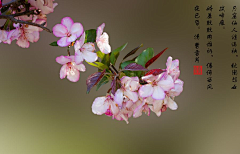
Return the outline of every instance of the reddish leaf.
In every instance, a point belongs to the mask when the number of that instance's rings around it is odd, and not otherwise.
[[[123,59],[123,60],[132,55],[136,53],[137,50],[143,46],[143,44],[139,45],[139,46],[135,48],[126,55]]]
[[[122,70],[125,71],[125,70],[132,71],[145,71],[149,70],[143,67],[143,66],[136,63],[132,63],[128,65]]]
[[[101,71],[103,72],[98,72],[94,73],[88,77],[86,81],[87,87],[87,93],[89,93],[92,88],[93,87],[102,79],[106,71],[106,70]]]
[[[156,76],[157,75],[162,74],[160,73],[165,72],[165,70],[159,69],[153,69],[151,70],[144,75],[146,76],[152,74]]]
[[[161,56],[168,48],[165,48],[165,49],[156,55],[152,58],[145,64],[145,68],[147,68],[149,66]]]

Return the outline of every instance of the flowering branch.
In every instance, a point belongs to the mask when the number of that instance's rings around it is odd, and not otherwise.
[[[17,23],[30,25],[35,26],[41,28],[46,31],[50,33],[51,33],[53,32],[49,29],[43,26],[47,23],[45,22],[41,24],[39,24],[31,22],[20,20],[19,20],[13,17],[15,17],[23,15],[29,15],[33,13],[25,13],[27,14],[23,13],[18,13],[20,14],[8,15],[0,15],[0,19],[8,19],[12,21],[13,23]]]
[[[179,107],[174,98],[179,95],[183,90],[183,81],[179,79],[180,72],[178,59],[172,60],[171,56],[168,57],[165,69],[158,68],[149,70],[149,66],[157,60],[168,48],[165,49],[154,56],[153,48],[148,48],[142,51],[141,53],[130,60],[125,60],[129,57],[135,54],[144,45],[142,44],[127,53],[121,61],[119,67],[116,67],[116,62],[120,54],[127,47],[127,43],[112,51],[109,41],[109,35],[104,31],[105,23],[101,24],[97,29],[84,30],[82,24],[77,22],[75,24],[70,17],[64,17],[61,22],[53,27],[52,31],[45,27],[47,22],[46,14],[53,12],[57,3],[53,3],[54,0],[14,0],[2,6],[2,1],[0,0],[0,11],[1,9],[0,19],[7,19],[5,23],[0,30],[0,42],[11,44],[12,40],[17,40],[17,44],[23,48],[29,48],[29,42],[37,42],[39,38],[39,32],[43,30],[52,33],[61,39],[50,44],[52,46],[58,46],[67,49],[67,55],[62,55],[56,58],[56,62],[62,65],[59,75],[61,79],[67,78],[70,82],[77,82],[80,77],[80,72],[86,72],[85,62],[90,65],[98,68],[98,71],[90,75],[86,80],[87,90],[88,94],[95,85],[97,90],[110,81],[111,85],[107,92],[106,96],[98,97],[93,101],[92,108],[93,113],[99,115],[104,114],[118,120],[123,120],[127,122],[130,117],[138,118],[145,112],[148,116],[152,110],[158,117],[168,109],[175,110]],[[72,56],[70,50],[73,46],[75,52]],[[96,48],[100,49],[96,52]]]

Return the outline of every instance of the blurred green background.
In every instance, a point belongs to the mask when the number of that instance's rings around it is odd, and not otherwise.
[[[87,1],[71,0],[55,0],[59,4],[54,12],[48,16],[48,25],[50,29],[64,17],[69,16],[76,22],[81,22],[85,29],[96,29],[101,23],[106,22],[105,32],[109,33],[112,50],[128,42],[128,46],[120,55],[120,59],[128,52],[142,43],[145,44],[138,53],[149,47],[154,48],[155,52],[161,52],[165,47],[169,48],[151,68],[164,68],[168,55],[180,60],[181,78],[184,82],[184,90],[180,96],[175,99],[179,106],[177,111],[166,110],[159,118],[153,112],[149,117],[144,115],[136,119],[130,117],[128,126],[124,121],[117,121],[105,116],[94,115],[91,110],[91,106],[95,97],[103,96],[109,88],[109,84],[95,93],[95,87],[87,96],[86,91],[86,78],[97,70],[87,64],[87,72],[81,73],[80,82],[72,83],[65,79],[61,80],[59,77],[60,65],[54,61],[56,57],[62,55],[67,55],[66,49],[48,46],[58,38],[44,31],[40,33],[40,40],[26,49],[19,48],[13,41],[12,45],[0,44],[0,68],[1,72],[0,83],[0,154],[104,154],[108,153],[119,154],[158,153],[173,154],[240,154],[240,131],[240,101],[239,88],[231,91],[231,62],[239,62],[239,59],[231,55],[231,32],[232,28],[231,21],[232,7],[236,4],[238,16],[240,9],[240,2],[236,0],[210,0],[206,1],[188,0],[179,1],[175,0],[123,0],[119,1],[105,0],[91,0]],[[206,20],[207,14],[205,10],[208,5],[213,5],[213,59],[206,52]],[[194,41],[193,35],[200,32],[200,65],[203,65],[203,76],[193,76],[194,54]],[[213,62],[213,90],[207,90],[207,83],[206,66],[207,62]],[[202,24],[199,30],[194,24],[194,8],[197,4],[201,7]],[[220,19],[218,10],[223,4],[226,10],[225,19],[226,24],[225,29],[218,26]]]

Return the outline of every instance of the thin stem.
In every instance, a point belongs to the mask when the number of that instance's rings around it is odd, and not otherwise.
[[[34,26],[39,27],[46,31],[50,33],[51,33],[53,32],[49,29],[43,26],[47,23],[46,22],[42,24],[38,24],[26,21],[15,19],[13,15],[0,15],[0,19],[8,19],[15,23],[25,24]]]
[[[70,56],[70,46],[68,46],[67,53],[68,51],[68,56]]]
[[[115,67],[110,63],[110,65],[114,70],[116,73],[117,75],[119,73]]]

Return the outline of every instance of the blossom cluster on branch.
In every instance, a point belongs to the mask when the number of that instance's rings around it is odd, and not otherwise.
[[[80,22],[75,22],[69,17],[64,17],[59,24],[56,24],[51,31],[46,26],[47,18],[47,14],[52,13],[57,5],[53,0],[13,0],[7,4],[2,4],[2,0],[0,0],[0,8],[1,10],[0,19],[6,19],[5,23],[0,29],[0,43],[5,43],[10,44],[14,39],[21,48],[29,48],[29,42],[37,42],[39,39],[39,32],[45,30],[60,38],[49,45],[62,47],[66,49],[66,55],[61,55],[56,58],[56,62],[62,65],[60,71],[60,79],[66,78],[72,82],[77,82],[80,77],[80,72],[85,72],[86,68],[85,65],[86,63],[97,68],[99,70],[91,75],[86,79],[87,91],[88,94],[95,85],[97,90],[110,81],[111,85],[105,96],[98,97],[93,101],[92,108],[93,113],[99,115],[106,115],[118,120],[124,120],[128,123],[130,117],[138,118],[145,112],[148,116],[152,110],[158,117],[168,109],[175,110],[179,107],[174,100],[176,96],[180,95],[183,90],[183,81],[179,79],[180,72],[179,67],[179,59],[173,60],[171,56],[168,57],[165,69],[158,68],[156,69],[148,69],[148,67],[160,57],[167,49],[165,49],[154,56],[153,48],[148,48],[144,50],[137,56],[129,60],[125,60],[135,54],[143,46],[142,44],[127,53],[116,68],[116,62],[120,54],[126,47],[127,43],[112,51],[109,41],[109,35],[104,30],[105,22],[95,29],[85,30]],[[71,55],[71,48],[75,50]]]
[[[4,24],[0,29],[0,43],[4,43],[11,44],[12,41],[15,40],[17,45],[23,48],[28,48],[30,44],[29,42],[33,43],[38,41],[39,39],[39,32],[43,30],[45,30],[49,32],[51,32],[52,31],[47,28],[46,29],[47,21],[47,14],[52,13],[57,5],[53,0],[14,0],[6,4],[2,4],[2,0],[0,7],[1,11],[0,15],[0,19],[6,19],[5,23]]]
[[[157,116],[168,109],[175,110],[179,107],[173,99],[183,91],[183,81],[179,79],[180,72],[179,67],[179,60],[172,60],[171,56],[168,57],[166,65],[166,69],[155,69],[149,70],[148,67],[162,55],[167,49],[167,48],[154,56],[154,52],[152,48],[145,49],[141,54],[130,60],[124,60],[133,55],[143,46],[142,44],[126,54],[126,55],[121,62],[119,68],[115,66],[116,62],[121,51],[125,49],[127,43],[112,51],[109,42],[109,38],[108,33],[104,32],[105,24],[101,24],[97,29],[84,30],[82,24],[77,22],[75,24],[70,17],[64,17],[61,22],[53,27],[53,34],[61,39],[49,45],[56,46],[65,47],[67,51],[67,56],[62,55],[56,58],[57,63],[61,64],[60,77],[62,79],[66,77],[69,81],[76,82],[79,80],[80,72],[84,72],[86,69],[84,62],[98,68],[98,71],[89,76],[86,81],[88,94],[95,85],[98,89],[103,85],[111,81],[111,86],[106,95],[107,96],[98,97],[93,101],[92,108],[93,114],[102,115],[104,114],[118,120],[125,120],[128,124],[128,119],[132,116],[135,118],[140,117],[144,111],[148,115],[150,115],[150,111],[154,112]],[[71,55],[70,50],[72,46],[74,49],[74,54]],[[100,50],[96,52],[96,47]]]

